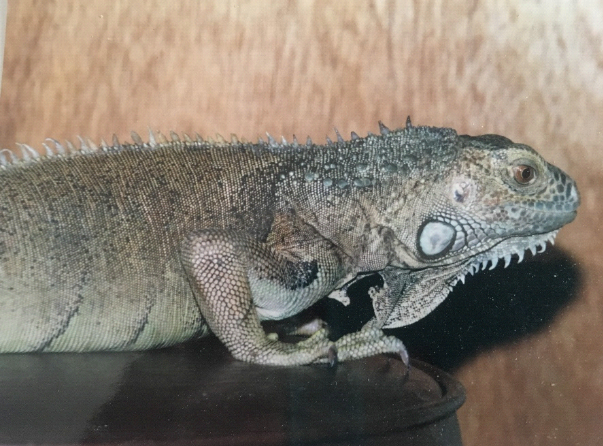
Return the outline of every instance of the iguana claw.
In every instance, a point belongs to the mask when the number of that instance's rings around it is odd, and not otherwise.
[[[338,362],[338,357],[337,348],[334,344],[328,349],[328,353],[327,358],[329,366],[332,367],[336,366]]]
[[[407,350],[404,345],[399,351],[398,354],[399,354],[402,361],[407,369],[410,369],[410,364],[409,355]]]

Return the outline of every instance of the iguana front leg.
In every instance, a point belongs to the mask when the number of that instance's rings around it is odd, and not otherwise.
[[[408,279],[408,272],[398,268],[388,267],[378,273],[383,277],[384,283],[382,287],[374,287],[369,290],[369,294],[373,302],[375,316],[363,326],[360,331],[343,336],[335,342],[338,353],[338,359],[342,361],[351,360],[381,353],[393,353],[399,355],[405,365],[409,367],[409,355],[402,341],[394,336],[386,336],[381,328],[385,325],[388,316],[401,298]],[[331,297],[343,302],[348,301],[347,290],[349,283],[336,293],[332,293]]]
[[[206,230],[191,236],[185,241],[182,252],[184,265],[188,273],[201,311],[210,328],[226,346],[235,358],[249,362],[276,365],[292,365],[353,360],[381,353],[397,353],[408,365],[408,356],[402,342],[395,337],[385,336],[379,327],[366,326],[361,331],[346,335],[335,342],[329,341],[327,329],[321,328],[306,340],[293,344],[281,342],[266,335],[260,323],[259,314],[265,319],[279,319],[293,315],[305,309],[322,297],[339,281],[343,270],[340,259],[327,242],[313,241],[313,252],[318,258],[311,261],[293,259],[301,253],[280,253],[273,248],[243,235],[221,230]]]
[[[290,260],[273,249],[244,235],[222,230],[206,230],[188,237],[183,246],[183,263],[188,273],[200,309],[210,328],[225,345],[234,357],[240,360],[264,364],[281,365],[309,364],[320,359],[331,361],[335,360],[336,351],[325,329],[321,329],[309,338],[296,344],[286,343],[267,337],[260,323],[258,313],[276,319],[297,313],[308,307],[321,297],[321,289],[333,274],[334,262],[324,258],[311,262]]]

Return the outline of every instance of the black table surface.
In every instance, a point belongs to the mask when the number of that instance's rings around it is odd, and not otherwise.
[[[464,391],[461,385],[448,375],[424,363],[413,362],[409,375],[399,359],[382,355],[329,367],[320,365],[289,367],[267,367],[235,361],[214,337],[173,348],[144,352],[72,354],[16,354],[0,355],[0,444],[323,444],[346,444],[364,439],[394,437],[444,419],[453,419],[453,432],[456,421],[454,413],[464,400]]]

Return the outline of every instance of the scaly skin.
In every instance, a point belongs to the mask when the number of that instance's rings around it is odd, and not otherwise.
[[[445,298],[454,283],[487,264],[551,241],[557,230],[574,219],[579,200],[575,182],[528,147],[498,136],[460,137],[453,130],[410,126],[392,132],[381,124],[381,135],[357,136],[325,145],[275,143],[208,142],[173,136],[170,141],[151,133],[147,143],[133,133],[134,143],[99,147],[85,141],[78,150],[55,143],[42,158],[28,146],[22,146],[23,160],[12,160],[0,151],[0,352],[135,350],[171,345],[214,332],[237,359],[265,364],[288,365],[354,359],[384,352],[397,352],[408,362],[403,342],[382,333],[382,328],[404,326],[428,314]],[[346,302],[346,287],[364,273],[379,271],[385,280],[384,288],[371,291],[376,316],[361,330],[331,343],[324,328],[298,344],[283,343],[264,333],[259,321],[294,316],[326,295]]]

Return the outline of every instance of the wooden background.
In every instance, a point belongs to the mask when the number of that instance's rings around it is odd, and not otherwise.
[[[268,131],[274,135],[310,135],[319,142],[337,126],[342,133],[376,131],[379,118],[391,127],[401,126],[410,114],[415,124],[455,127],[462,134],[498,133],[528,144],[576,179],[583,199],[577,220],[559,234],[556,253],[565,257],[580,274],[574,297],[539,329],[510,342],[503,342],[468,357],[453,371],[468,389],[468,400],[458,414],[466,445],[594,445],[603,443],[603,231],[603,3],[592,1],[435,1],[204,1],[18,1],[9,1],[2,93],[0,100],[0,146],[13,148],[16,140],[39,148],[46,137],[65,139],[80,134],[98,140],[116,135],[127,140],[131,129],[143,133],[148,128],[212,135],[216,132],[254,138]]]

